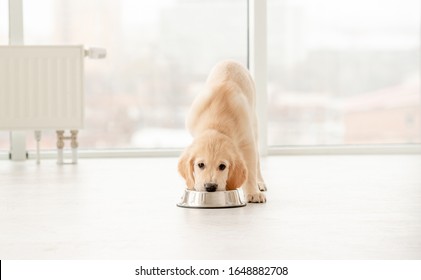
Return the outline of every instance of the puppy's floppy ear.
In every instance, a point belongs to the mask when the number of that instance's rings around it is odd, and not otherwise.
[[[187,187],[190,189],[194,189],[193,165],[193,159],[190,152],[188,147],[179,158],[178,166],[178,170],[181,176],[185,179]]]
[[[243,159],[237,156],[230,167],[227,182],[226,189],[229,190],[234,190],[241,187],[246,180],[247,178],[247,169],[245,163]]]

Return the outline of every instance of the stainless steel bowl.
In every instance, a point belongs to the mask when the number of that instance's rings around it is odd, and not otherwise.
[[[177,206],[187,208],[206,208],[210,209],[215,208],[227,208],[242,207],[247,205],[243,200],[241,195],[238,190],[223,191],[209,192],[201,192],[188,190],[186,189],[181,199],[181,202],[177,204]]]

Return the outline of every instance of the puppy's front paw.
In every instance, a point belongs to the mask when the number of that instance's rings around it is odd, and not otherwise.
[[[266,202],[266,198],[265,194],[261,192],[256,192],[258,193],[251,193],[246,195],[246,198],[248,202],[255,203],[264,203]]]
[[[265,182],[261,181],[259,183],[258,181],[258,186],[259,190],[263,192],[268,190],[267,189]]]

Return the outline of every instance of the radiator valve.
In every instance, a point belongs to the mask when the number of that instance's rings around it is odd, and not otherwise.
[[[86,50],[85,51],[85,56],[87,56],[92,59],[101,59],[105,58],[107,53],[106,54],[106,49],[102,48],[98,48],[94,47],[95,48],[90,48]]]

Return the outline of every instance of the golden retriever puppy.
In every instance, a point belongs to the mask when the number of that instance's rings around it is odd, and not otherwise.
[[[196,97],[191,107],[186,120],[186,126],[194,139],[191,145],[184,151],[179,160],[178,167],[179,172],[184,178],[189,189],[208,192],[232,190],[242,187],[246,198],[248,202],[263,203],[267,201],[263,191],[267,190],[261,174],[257,144],[257,121],[255,113],[255,87],[251,76],[246,68],[233,61],[224,61],[217,64],[212,70],[206,82],[204,91]]]

